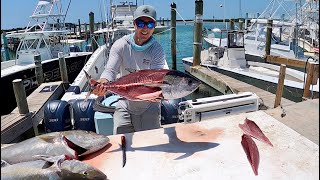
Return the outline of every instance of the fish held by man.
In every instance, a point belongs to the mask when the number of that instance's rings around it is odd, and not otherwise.
[[[246,118],[244,122],[244,124],[239,124],[239,127],[247,134],[257,139],[258,140],[263,142],[273,147],[273,145],[270,141],[266,136],[255,122],[251,120]]]
[[[148,69],[144,70],[140,70],[121,77],[115,81],[107,83],[102,83],[106,90],[119,95],[129,100],[136,101],[143,101],[158,102],[162,99],[176,99],[184,97],[190,94],[196,90],[199,86],[200,82],[191,76],[185,73],[176,70],[160,69]],[[91,77],[86,71],[84,71],[91,87],[91,91],[89,93],[96,88],[96,86],[100,83],[93,79]]]
[[[35,160],[35,156],[39,155],[54,156],[62,155],[66,155],[74,159],[78,159],[80,157],[97,151],[105,147],[110,141],[108,137],[104,135],[97,134],[93,132],[86,131],[80,130],[74,130],[70,131],[53,132],[41,135],[34,137],[12,145],[2,148],[1,159],[2,160],[10,164]]]
[[[102,172],[96,168],[85,163],[77,160],[71,159],[66,156],[62,155],[60,156],[47,157],[45,156],[38,156],[38,160],[23,162],[11,165],[7,165],[1,168],[1,179],[6,180],[21,179],[28,180],[47,179],[58,180],[65,179],[63,180],[70,179],[76,179],[99,180],[104,180],[108,177]]]

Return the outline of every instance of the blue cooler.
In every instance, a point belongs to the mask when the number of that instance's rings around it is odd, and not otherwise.
[[[47,103],[44,110],[44,119],[45,131],[49,133],[50,132],[64,131],[71,130],[72,128],[71,120],[70,115],[70,106],[66,101],[60,100],[52,100]]]
[[[73,114],[74,122],[74,129],[79,130],[84,130],[89,131],[96,132],[96,130],[94,120],[94,113],[93,106],[95,102],[95,99],[87,99],[85,102],[84,99],[79,99],[72,103]]]

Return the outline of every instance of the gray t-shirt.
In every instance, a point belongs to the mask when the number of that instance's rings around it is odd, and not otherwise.
[[[156,69],[169,69],[165,58],[165,54],[163,49],[160,44],[156,41],[143,51],[137,51],[131,47],[130,35],[126,35],[114,42],[111,48],[108,61],[105,67],[105,69],[100,78],[105,78],[110,81],[114,81],[118,77],[126,75],[130,73],[128,70]],[[150,107],[151,103],[144,101],[138,101],[120,100],[118,103],[125,109],[130,113],[135,114],[140,114]]]

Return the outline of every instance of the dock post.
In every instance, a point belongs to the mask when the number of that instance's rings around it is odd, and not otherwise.
[[[85,39],[88,40],[88,35],[87,28],[87,24],[86,23],[84,24],[85,30]]]
[[[89,14],[90,26],[89,24],[90,29],[89,27],[90,32],[91,44],[92,52],[93,52],[97,49],[97,45],[95,41],[94,32],[94,14],[95,13],[91,12]]]
[[[42,66],[41,60],[41,56],[42,55],[38,54],[34,56],[35,67],[35,71],[36,79],[39,87],[44,81],[44,78]]]
[[[244,29],[246,29],[248,26],[248,17],[249,17],[248,13],[246,13],[245,20],[245,25]]]
[[[80,19],[78,19],[79,32],[79,36],[81,40],[81,26]]]
[[[310,85],[315,85],[317,82],[317,78],[319,77],[315,77],[319,75],[319,64],[317,64],[314,62],[309,62],[307,66],[307,78],[304,86],[303,99],[311,97],[310,96]],[[317,75],[314,77],[312,76]]]
[[[29,113],[29,109],[28,107],[26,95],[25,90],[22,79],[16,79],[12,81],[13,84],[13,88],[16,101],[18,109],[20,114],[25,114]]]
[[[10,60],[9,52],[8,43],[6,35],[6,34],[5,30],[2,34],[3,41],[3,45],[5,52],[5,59],[6,61]]]
[[[73,29],[75,37],[77,38],[76,25],[77,24],[73,24]]]
[[[265,50],[266,54],[267,55],[265,56],[270,55],[271,43],[272,27],[273,21],[272,19],[268,19],[267,24],[266,40]]]
[[[274,108],[278,107],[280,105],[283,92],[284,81],[286,72],[286,66],[285,64],[281,64],[280,69],[278,81],[276,93],[275,103],[274,104]]]
[[[230,19],[230,30],[234,30],[235,28],[234,29],[234,24],[235,20],[234,19]]]
[[[194,30],[194,34],[193,53],[193,66],[195,66],[200,65],[201,59],[202,42],[201,41],[202,37],[203,21],[203,0],[196,0],[195,3],[195,13]]]
[[[244,21],[243,18],[239,18],[239,30],[243,30],[244,29],[243,26]]]
[[[68,77],[67,68],[63,52],[59,52],[58,54],[59,62],[59,66],[61,77],[62,82],[64,83],[68,83]]]
[[[176,10],[176,5],[173,1],[171,4],[171,49],[172,65],[172,69],[174,70],[178,69],[176,67],[176,13],[175,8]]]

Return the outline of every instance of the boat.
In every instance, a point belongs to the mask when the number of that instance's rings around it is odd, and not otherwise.
[[[319,1],[307,1],[303,4],[299,4],[293,1],[287,2],[284,0],[270,0],[269,4],[262,13],[255,18],[250,19],[246,16],[246,22],[250,21],[250,25],[244,28],[246,29],[244,39],[246,58],[251,61],[256,61],[265,55],[266,33],[268,24],[267,23],[269,19],[273,20],[272,24],[271,47],[270,51],[271,55],[305,60],[309,57],[303,52],[309,52],[313,53],[318,50],[319,46],[318,40],[319,26],[318,24],[319,20]],[[212,46],[219,47],[219,37],[214,37],[220,32],[218,28],[214,28],[204,39],[205,42]],[[226,36],[222,41],[221,46],[226,46]],[[312,53],[310,56],[314,56]]]
[[[30,18],[31,18],[27,26],[23,32],[15,32],[7,33],[6,38],[16,38],[21,39],[17,49],[15,59],[1,62],[1,92],[2,90],[1,97],[6,105],[4,108],[1,108],[1,116],[9,113],[16,107],[16,103],[12,85],[12,81],[16,79],[22,79],[27,96],[38,87],[35,75],[35,70],[34,57],[40,55],[44,76],[46,82],[60,80],[59,62],[58,53],[62,52],[65,59],[68,71],[68,79],[72,82],[93,52],[71,52],[67,43],[67,35],[70,31],[66,29],[64,22],[67,13],[64,12],[61,1],[51,0],[39,0]]]
[[[231,77],[247,83],[272,92],[275,93],[278,81],[280,66],[275,64],[250,61],[246,60],[245,50],[246,46],[244,40],[245,32],[236,30],[231,31],[224,31],[224,33],[227,33],[227,43],[226,47],[210,47],[202,51],[201,52],[201,64],[199,65],[206,67],[211,70]],[[284,94],[285,97],[294,101],[301,101],[301,94],[303,94],[304,84],[306,76],[305,72],[294,69],[287,67],[286,72],[284,83],[284,92],[288,91],[289,97],[286,97],[285,92]],[[187,57],[182,59],[185,71],[190,72],[193,62],[193,57]],[[316,94],[319,94],[319,78],[317,84],[310,87],[310,90]],[[297,94],[295,98],[290,97],[291,93]],[[311,62],[313,58],[309,58],[309,62]]]
[[[94,34],[99,34],[97,35],[106,34],[107,39],[111,40],[111,44],[112,43],[125,35],[130,34],[134,32],[133,17],[134,12],[137,8],[137,4],[133,4],[133,2],[129,2],[125,1],[126,2],[121,2],[121,4],[114,4],[111,0],[110,11],[110,16],[111,16],[107,22],[107,27],[105,28],[100,29],[94,32]]]
[[[122,4],[111,4],[110,9],[111,18],[110,19],[110,23],[107,23],[107,27],[105,28],[100,29],[94,32],[96,34],[107,34],[106,36],[113,40],[111,41],[113,42],[118,39],[125,35],[133,33],[135,31],[133,22],[134,18],[134,12],[137,8],[137,1],[135,5],[133,2],[123,1],[125,2],[119,2]],[[165,23],[161,23],[159,21],[156,27],[155,26],[154,34],[160,34],[168,30],[170,28],[167,26],[163,24]]]
[[[262,58],[265,54],[266,37],[266,33],[267,19],[253,19],[251,21],[252,25],[246,30],[244,36],[245,54],[247,59],[253,61],[257,61],[257,59]],[[291,58],[295,58],[296,56],[293,47],[292,39],[290,38],[280,40],[276,34],[280,32],[280,28],[291,27],[292,24],[282,24],[279,28],[279,21],[273,21],[273,31],[271,41],[270,54],[276,56]],[[214,28],[207,36],[203,37],[204,41],[210,45],[208,46],[219,47],[227,47],[227,37],[223,38],[221,36],[225,30],[224,29]],[[300,49],[300,58],[303,56],[301,53],[302,52]],[[216,37],[216,33],[220,35],[220,37]]]

